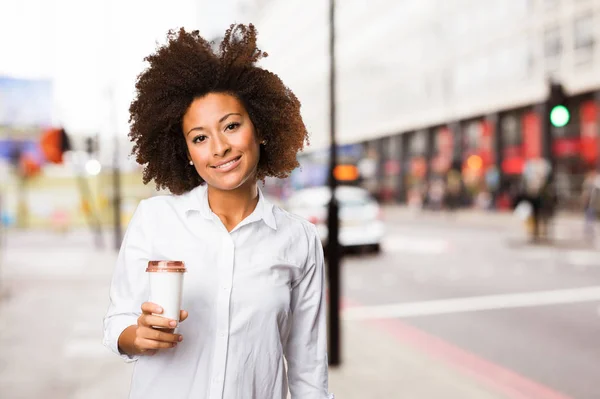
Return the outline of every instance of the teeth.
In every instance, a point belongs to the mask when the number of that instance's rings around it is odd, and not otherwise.
[[[235,159],[225,164],[217,166],[216,168],[223,168],[227,167],[231,165],[237,161],[237,159]]]

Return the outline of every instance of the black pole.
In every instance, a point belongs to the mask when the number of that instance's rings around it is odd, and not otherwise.
[[[490,124],[492,132],[492,153],[494,161],[493,166],[498,174],[498,179],[497,186],[493,188],[492,197],[495,210],[496,208],[497,200],[504,187],[504,180],[505,180],[502,168],[503,158],[503,134],[500,113],[493,113],[486,116],[486,121]]]
[[[432,170],[432,164],[433,158],[437,155],[435,152],[435,142],[436,138],[437,130],[433,129],[427,129],[423,131],[426,137],[426,142],[425,155],[427,167],[426,170],[426,187],[429,188],[431,184],[433,175]]]
[[[328,228],[327,257],[329,289],[329,364],[332,366],[337,366],[341,363],[340,354],[340,317],[339,312],[340,308],[339,304],[340,294],[340,267],[341,255],[339,243],[339,225],[338,204],[335,195],[335,191],[337,183],[334,172],[337,162],[336,131],[335,64],[335,0],[330,0],[330,21],[329,25],[330,31],[330,131],[331,138],[330,151],[330,163],[329,186],[332,194],[328,209]]]
[[[121,193],[121,183],[119,155],[119,142],[118,135],[115,133],[114,144],[114,152],[112,182],[113,180],[113,204],[114,240],[114,247],[117,251],[120,249],[122,238],[121,213],[122,194]]]

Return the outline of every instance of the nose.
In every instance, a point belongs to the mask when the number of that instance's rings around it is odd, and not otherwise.
[[[212,148],[213,156],[218,157],[224,157],[230,150],[230,145],[227,139],[222,135],[216,135],[212,141],[213,146]]]

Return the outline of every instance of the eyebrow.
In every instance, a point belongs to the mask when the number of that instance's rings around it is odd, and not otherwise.
[[[229,113],[220,118],[218,122],[219,123],[221,123],[231,116],[234,115],[243,116],[239,113]],[[203,130],[203,127],[199,126],[198,127],[194,127],[187,132],[186,135],[186,137],[190,133],[195,130]]]

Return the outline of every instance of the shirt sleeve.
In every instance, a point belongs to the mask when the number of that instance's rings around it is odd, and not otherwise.
[[[329,399],[334,397],[328,393],[328,372],[325,289],[323,249],[315,227],[311,224],[308,256],[304,272],[301,278],[293,283],[291,303],[292,326],[284,349],[288,367],[288,375],[289,387],[292,399]]]
[[[150,244],[147,230],[144,225],[144,200],[138,206],[129,224],[120,249],[110,288],[110,301],[108,310],[104,319],[104,333],[103,344],[127,362],[136,361],[140,356],[129,356],[120,352],[118,348],[118,338],[127,327],[137,324],[137,320],[141,313],[141,305],[148,299],[148,282],[145,272],[150,254]]]

